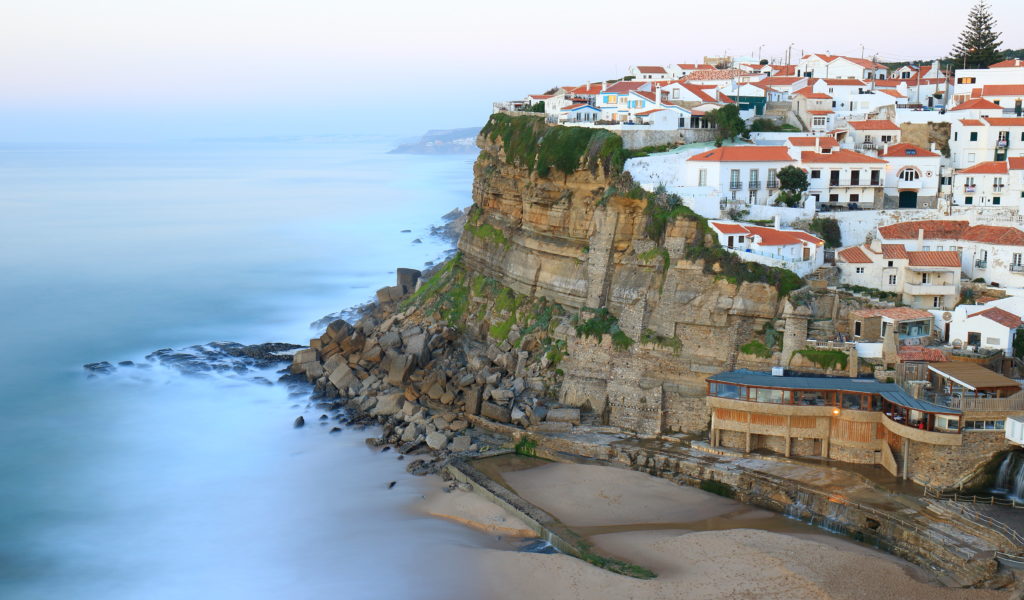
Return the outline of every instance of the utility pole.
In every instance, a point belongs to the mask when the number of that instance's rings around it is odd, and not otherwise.
[[[861,59],[863,59],[864,58],[865,46],[862,44],[860,44],[861,52]]]

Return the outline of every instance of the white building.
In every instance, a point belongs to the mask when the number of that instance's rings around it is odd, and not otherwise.
[[[939,220],[922,220],[897,223],[878,228],[878,237],[882,242],[903,244],[908,250],[954,250],[960,253],[962,274],[970,279],[981,279],[990,284],[1016,288],[1024,287],[1024,231],[1014,227],[985,225],[971,226],[968,221]]]
[[[888,68],[878,63],[865,59],[850,57],[821,54],[809,54],[802,57],[797,65],[797,71],[799,75],[806,77],[845,79],[886,79],[888,72]]]
[[[596,95],[594,102],[595,107],[601,112],[600,120],[622,122],[629,119],[628,99],[631,91],[653,91],[653,86],[652,82],[634,81],[620,81],[603,87],[602,91]]]
[[[869,244],[844,248],[836,253],[836,265],[843,283],[871,288],[900,295],[902,303],[913,308],[930,309],[952,309],[959,300],[961,269],[959,253],[947,250],[910,251],[902,244],[888,244],[875,240]]]
[[[669,65],[666,69],[671,79],[682,79],[695,71],[702,70],[715,70],[715,66],[701,63],[681,63]]]
[[[932,208],[936,207],[940,183],[940,167],[942,159],[940,154],[909,144],[899,143],[883,147],[880,157],[888,163],[885,168],[885,197],[892,201],[886,203],[887,207],[894,203],[900,208]]]
[[[660,66],[630,66],[627,72],[627,76],[639,81],[664,81],[672,79],[665,68]]]
[[[1003,308],[986,304],[987,305],[961,305],[951,312],[945,339],[949,343],[955,346],[986,349],[997,349],[1003,351],[1006,356],[1013,356],[1013,341],[1018,328],[1024,325],[1018,315]]]
[[[859,152],[877,155],[887,144],[896,144],[900,142],[901,128],[890,120],[882,119],[869,120],[849,121],[850,135],[847,140],[852,142],[854,149]]]
[[[807,151],[801,152],[800,161],[809,174],[809,183],[808,194],[813,199],[818,210],[826,211],[847,208],[877,208],[881,207],[883,197],[885,160],[869,156],[849,150],[832,150],[830,153]]]
[[[564,107],[559,111],[558,118],[559,123],[591,123],[597,121],[600,117],[601,111],[595,107],[589,104],[578,103]]]
[[[777,177],[778,169],[797,164],[784,146],[739,146],[725,146],[698,153],[688,159],[684,166],[686,173],[684,180],[686,187],[705,188],[707,192],[723,199],[744,204],[768,205],[777,196],[779,183]]]
[[[1024,156],[1007,160],[982,162],[956,172],[953,177],[953,204],[959,206],[973,206],[977,207],[998,206],[1021,207],[1024,203]]]
[[[959,169],[968,168],[982,162],[1001,161],[1009,157],[1024,157],[1024,117],[991,116],[992,111],[998,114],[998,110],[988,109],[989,114],[974,118],[957,119],[952,123],[949,143],[952,166]],[[965,106],[979,101],[970,101],[960,106]]]
[[[1024,61],[1017,59],[1010,59],[990,66],[988,69],[958,69],[955,73],[952,94],[952,106],[965,102],[973,98],[978,98],[984,87],[990,85],[1003,85],[1024,84]]]
[[[764,227],[728,221],[708,221],[712,229],[717,234],[720,246],[738,255],[743,260],[791,270],[801,276],[805,276],[823,265],[824,242],[819,238],[801,230],[781,229],[776,221],[776,227]]]

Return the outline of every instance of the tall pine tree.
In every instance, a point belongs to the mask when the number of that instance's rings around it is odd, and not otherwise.
[[[967,24],[954,47],[950,57],[954,64],[954,68],[985,68],[1003,59],[1003,52],[999,49],[1002,43],[999,38],[1002,33],[994,31],[997,22],[990,12],[990,8],[985,1],[981,0],[970,11]]]

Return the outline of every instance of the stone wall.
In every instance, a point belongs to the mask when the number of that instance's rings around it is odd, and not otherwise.
[[[906,458],[908,478],[922,485],[941,488],[954,487],[968,482],[996,453],[1010,449],[1011,445],[1005,438],[1003,431],[965,431],[962,435],[963,442],[961,446],[940,446],[911,441]]]

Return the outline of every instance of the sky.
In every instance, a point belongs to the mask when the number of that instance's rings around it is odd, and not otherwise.
[[[499,3],[478,0],[392,1],[316,0],[8,0],[0,24],[0,142],[148,141],[216,137],[351,134],[417,135],[427,129],[474,126],[485,122],[493,101],[539,93],[556,85],[579,84],[623,75],[628,65],[691,62],[723,54],[779,59],[793,43],[793,57],[805,51],[872,57],[887,61],[937,58],[948,54],[974,1],[930,0],[926,3],[870,0],[842,4],[820,0],[733,0],[725,4],[651,0],[640,5],[596,0],[577,5],[541,0]],[[1006,48],[1024,48],[1024,8],[1020,0],[991,0]]]

